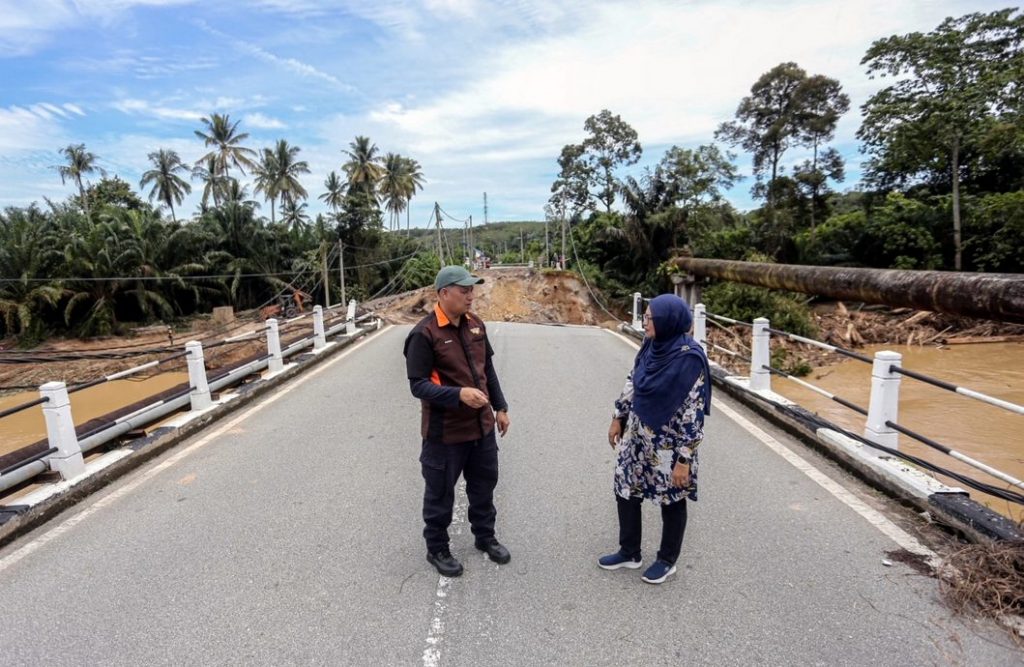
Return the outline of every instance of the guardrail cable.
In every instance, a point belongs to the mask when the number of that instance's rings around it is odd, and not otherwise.
[[[966,464],[983,471],[1011,485],[1024,489],[1024,482],[998,470],[936,441],[899,424],[888,420],[884,423],[891,428],[911,438]]]
[[[941,380],[895,365],[890,365],[890,372],[901,374],[942,389],[995,406],[1014,413],[1024,415],[1024,406],[1023,406],[976,391]]]
[[[864,362],[869,364],[874,363],[872,359],[868,357],[844,348],[829,344],[824,342],[768,327],[766,330],[773,334],[783,336],[802,343],[818,347],[833,352]]]
[[[49,397],[41,397],[0,411],[0,419],[4,418],[49,401]]]
[[[876,443],[817,416],[809,413],[799,417],[809,421],[818,427],[834,431],[872,448],[909,462],[921,468],[950,478],[963,485],[1004,500],[1024,505],[1024,495],[986,483],[948,469],[911,454]],[[786,410],[787,406],[776,404],[778,409]]]
[[[728,334],[742,347],[747,350],[750,350],[749,346],[745,344],[740,336],[727,327],[713,320],[705,320],[708,322]]]
[[[753,327],[753,324],[713,313],[706,311],[704,312],[708,317],[724,321],[729,323],[734,324],[745,326],[751,328]]]
[[[836,395],[801,379],[785,371],[765,365],[761,365],[763,369],[768,371],[773,374],[779,375],[796,383],[845,407],[865,416],[869,413],[866,409]]]

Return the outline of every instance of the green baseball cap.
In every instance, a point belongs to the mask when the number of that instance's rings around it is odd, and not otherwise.
[[[465,267],[458,265],[450,265],[442,268],[436,276],[434,285],[436,290],[453,285],[466,286],[471,286],[484,283],[484,279],[471,274]]]

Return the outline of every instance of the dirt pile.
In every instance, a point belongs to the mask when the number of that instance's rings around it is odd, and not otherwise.
[[[615,325],[625,314],[620,312],[618,318],[613,318],[595,301],[584,283],[576,274],[566,271],[542,271],[518,269],[493,269],[477,272],[486,282],[475,288],[473,311],[486,321],[524,322],[546,324]],[[367,303],[366,307],[376,312],[386,320],[393,323],[414,323],[431,311],[436,301],[436,294],[431,286],[416,291]]]

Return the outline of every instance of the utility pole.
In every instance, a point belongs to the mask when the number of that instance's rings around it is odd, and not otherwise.
[[[321,246],[321,251],[322,269],[324,289],[324,307],[327,308],[330,306],[329,283],[328,278],[327,253],[327,244],[325,241]]]
[[[473,227],[472,216],[470,213],[469,218],[469,242],[470,246],[469,250],[470,254],[470,259],[471,267],[475,266],[475,247],[473,239]]]
[[[524,240],[522,227],[520,231],[521,259],[521,263],[526,263],[525,256]]]
[[[560,269],[564,270],[566,267],[566,247],[565,243],[566,239],[566,220],[563,218],[561,222],[561,248]]]
[[[339,272],[340,278],[341,300],[342,307],[347,305],[346,296],[344,265],[344,252],[343,241],[339,239]]]
[[[484,225],[486,226],[488,223],[488,212],[487,193],[485,192],[483,193],[484,203]]]
[[[545,241],[545,250],[544,259],[541,265],[547,268],[550,256],[549,244],[548,223],[548,219],[545,215],[545,233],[544,237]]]
[[[437,244],[438,256],[442,267],[445,266],[441,232],[441,214],[439,205],[436,201],[434,210],[437,230]]]

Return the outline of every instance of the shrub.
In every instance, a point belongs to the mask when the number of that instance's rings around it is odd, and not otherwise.
[[[723,282],[710,287],[703,292],[703,301],[710,312],[750,323],[757,317],[768,317],[772,327],[800,335],[810,337],[816,335],[817,331],[812,319],[809,308],[793,294],[759,287],[728,282]]]

